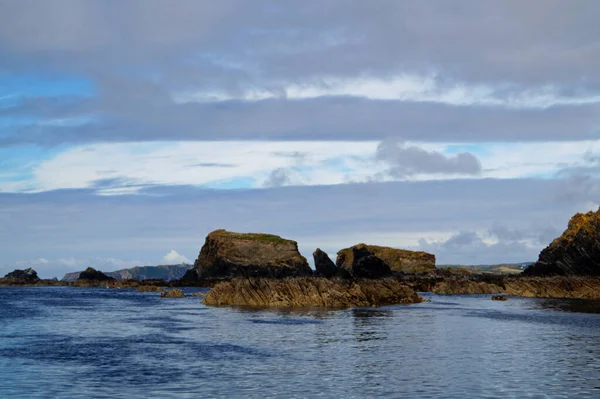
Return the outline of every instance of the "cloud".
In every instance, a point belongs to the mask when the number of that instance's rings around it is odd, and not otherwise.
[[[544,247],[536,242],[534,245],[526,240],[516,240],[510,239],[504,240],[490,241],[484,234],[471,231],[463,231],[456,233],[446,240],[438,241],[429,241],[425,239],[420,240],[417,249],[435,253],[437,264],[465,264],[470,265],[504,263],[515,263],[531,261],[536,261],[539,251]]]
[[[246,2],[227,0],[214,4],[185,0],[176,9],[158,0],[121,2],[81,3],[70,0],[58,0],[49,5],[27,0],[0,4],[0,48],[5,76],[22,83],[1,94],[12,106],[0,108],[7,124],[25,116],[31,121],[1,133],[0,145],[84,143],[103,141],[268,139],[273,140],[381,140],[387,138],[428,141],[576,140],[598,137],[600,77],[594,66],[600,62],[595,16],[600,6],[591,0],[568,6],[557,0],[521,2],[483,3],[473,0],[462,0],[453,8],[433,3],[384,1],[377,7],[369,7],[359,1],[289,2],[275,6],[269,1]],[[48,96],[45,86],[60,78],[67,89]],[[35,85],[22,76],[33,75]],[[541,21],[531,25],[531,17]]]
[[[289,174],[290,171],[284,168],[277,168],[271,172],[266,180],[265,179],[264,186],[267,187],[280,187],[289,184],[291,181]]]
[[[317,246],[334,253],[345,246],[363,242],[406,248],[419,246],[418,239],[423,238],[432,243],[446,240],[459,231],[477,233],[489,243],[507,240],[489,236],[486,232],[499,223],[510,230],[527,231],[526,246],[536,249],[523,252],[523,247],[512,256],[510,247],[504,251],[484,251],[456,252],[444,262],[497,263],[534,253],[542,247],[539,237],[547,231],[561,232],[574,212],[591,210],[586,200],[577,199],[567,202],[553,201],[553,195],[564,182],[545,179],[470,179],[453,180],[347,184],[328,186],[297,186],[274,189],[221,191],[184,187],[157,187],[144,190],[143,195],[95,196],[91,190],[62,190],[36,194],[0,194],[0,267],[12,270],[16,261],[28,258],[56,259],[73,257],[78,260],[98,258],[138,259],[140,264],[152,264],[166,255],[158,249],[167,245],[181,253],[197,253],[209,231],[221,228],[244,232],[263,232],[281,235],[298,241],[304,255],[308,257]],[[468,258],[461,259],[462,254],[469,254]],[[441,249],[447,253],[453,247]]]
[[[162,260],[168,264],[172,264],[191,263],[191,261],[187,258],[176,251],[172,249],[164,256],[163,256]]]
[[[376,158],[387,163],[390,167],[388,173],[397,178],[402,178],[418,174],[444,174],[475,175],[480,174],[482,169],[480,161],[472,154],[467,152],[462,152],[452,156],[447,156],[440,152],[433,151],[429,151],[413,146],[407,146],[403,143],[399,143],[395,141],[384,141],[377,146]]]

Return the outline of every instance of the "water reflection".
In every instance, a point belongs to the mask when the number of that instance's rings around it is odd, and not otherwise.
[[[386,319],[393,316],[393,311],[386,309],[352,308],[351,311],[354,327],[354,335],[357,342],[363,342],[377,340],[382,340],[386,339],[385,329]]]
[[[564,299],[544,299],[537,302],[537,308],[558,311],[584,313],[600,314],[600,301],[592,300]]]
[[[442,297],[431,294],[432,302],[417,305],[337,310],[309,309],[254,309],[205,307],[195,297],[169,301],[131,291],[52,289],[8,289],[0,298],[0,398],[30,398],[67,397],[75,399],[124,397],[132,398],[235,397],[332,397],[356,398],[387,397],[462,399],[466,397],[497,398],[544,397],[599,398],[600,352],[600,315],[555,310],[580,310],[583,302],[512,298],[505,303],[490,302],[489,297],[467,296]]]

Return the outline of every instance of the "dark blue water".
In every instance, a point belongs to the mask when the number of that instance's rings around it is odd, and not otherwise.
[[[162,299],[155,293],[136,293],[132,290],[86,289],[63,287],[41,288],[4,288],[0,289],[0,398],[121,398],[304,397],[353,398],[600,398],[600,314],[572,312],[576,310],[592,311],[600,308],[596,304],[512,298],[505,302],[490,301],[489,296],[428,296],[432,302],[415,305],[370,309],[285,311],[281,310],[256,311],[232,308],[210,308],[200,304],[200,298]]]

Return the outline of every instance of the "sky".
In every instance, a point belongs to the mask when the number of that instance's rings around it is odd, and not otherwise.
[[[439,264],[484,264],[531,261],[564,229],[573,213],[599,209],[600,189],[600,3],[595,0],[564,1],[396,0],[209,1],[118,0],[0,0],[0,275],[17,268],[34,267],[42,277],[55,277],[90,266],[109,271],[132,266],[194,262],[208,232],[220,228],[243,232],[267,232],[296,240],[307,259],[318,246],[334,257],[338,250],[360,242],[433,252]]]

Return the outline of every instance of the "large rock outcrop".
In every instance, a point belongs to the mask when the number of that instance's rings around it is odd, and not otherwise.
[[[231,305],[269,307],[320,307],[343,308],[357,306],[379,306],[395,304],[421,303],[423,299],[410,288],[394,279],[358,280],[332,279],[311,277],[307,278],[266,279],[234,279],[219,283],[210,290],[203,301],[207,305]]]
[[[197,259],[194,265],[194,270],[199,280],[239,277],[265,277],[280,278],[292,276],[312,276],[312,270],[309,266],[307,260],[299,253],[297,242],[285,239],[275,235],[250,233],[237,233],[224,230],[215,230],[208,235]],[[184,277],[189,279],[191,273],[187,273]]]
[[[31,284],[40,281],[36,271],[31,268],[26,268],[28,269],[22,270],[17,269],[5,275],[6,276],[2,279],[6,282],[13,282],[26,283]]]
[[[600,276],[600,209],[596,212],[579,213],[572,217],[568,224],[568,227],[562,235],[554,240],[549,246],[542,250],[536,263],[526,269],[523,274],[529,276],[551,276],[555,275],[570,276]]]
[[[424,271],[435,270],[435,255],[419,251],[412,251],[380,246],[361,244],[340,250],[337,254],[336,266],[352,272],[356,266],[358,261],[357,257],[375,256],[383,261],[393,272],[420,272]]]

